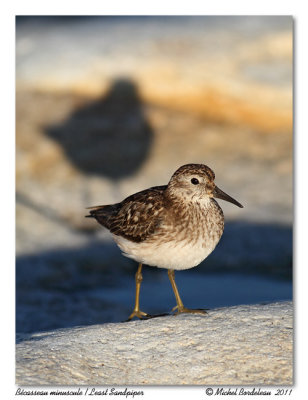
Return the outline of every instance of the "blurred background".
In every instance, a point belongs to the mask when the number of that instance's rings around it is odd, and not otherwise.
[[[293,18],[284,16],[214,17],[16,17],[16,258],[16,328],[18,332],[40,331],[64,327],[125,320],[132,311],[134,300],[136,262],[122,256],[108,232],[94,220],[84,218],[88,206],[118,202],[133,193],[151,186],[166,184],[175,170],[184,163],[204,163],[215,171],[217,185],[244,205],[244,210],[220,200],[226,219],[225,232],[215,251],[197,268],[176,273],[176,281],[185,306],[193,308],[208,308],[292,299],[292,40]],[[140,309],[150,313],[168,312],[176,304],[166,270],[144,267]]]

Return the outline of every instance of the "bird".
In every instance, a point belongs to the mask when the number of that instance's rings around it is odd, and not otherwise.
[[[183,313],[195,313],[206,314],[205,309],[189,309],[184,306],[175,282],[175,271],[188,269],[198,266],[215,248],[223,234],[224,226],[224,213],[215,198],[224,200],[237,206],[243,208],[239,202],[224,192],[214,183],[215,175],[212,169],[203,164],[184,164],[175,171],[167,185],[151,187],[131,195],[120,202],[115,204],[88,207],[89,213],[86,217],[94,218],[112,234],[114,240],[124,255],[139,263],[135,277],[135,304],[132,312],[127,319],[128,322],[135,317],[141,319],[147,319],[153,316],[141,310],[139,303],[143,264],[168,270],[168,276],[175,296],[176,306],[170,311],[175,315]]]

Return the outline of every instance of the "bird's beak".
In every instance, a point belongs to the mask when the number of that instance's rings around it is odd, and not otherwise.
[[[215,189],[213,191],[213,197],[221,199],[229,202],[232,203],[241,208],[243,208],[243,206],[238,202],[230,196],[224,192],[216,186],[215,185]]]

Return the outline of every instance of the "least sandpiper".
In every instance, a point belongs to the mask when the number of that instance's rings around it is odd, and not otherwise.
[[[142,264],[167,269],[177,304],[171,311],[178,311],[174,314],[185,313],[206,313],[201,309],[189,309],[184,306],[179,294],[174,278],[174,271],[192,268],[199,264],[214,250],[222,235],[224,227],[224,218],[223,211],[213,197],[225,200],[242,208],[241,204],[217,187],[214,182],[215,174],[208,166],[201,164],[188,164],[180,167],[172,176],[168,185],[153,187],[134,194],[116,204],[90,207],[90,217],[94,218],[111,232],[115,241],[126,256],[140,262],[135,277],[136,283],[135,306],[128,319],[135,317],[146,319],[152,316],[140,310],[139,303],[139,296],[142,277]]]

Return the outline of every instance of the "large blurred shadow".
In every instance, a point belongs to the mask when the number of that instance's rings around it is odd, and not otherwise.
[[[144,114],[137,86],[132,80],[123,78],[113,82],[107,94],[95,101],[74,111],[63,123],[46,127],[45,131],[49,137],[53,139],[62,146],[69,160],[83,173],[102,176],[117,180],[124,178],[136,173],[148,156],[153,137],[153,132]]]
[[[17,257],[16,274],[16,331],[28,333],[82,325],[124,321],[130,313],[133,306],[135,286],[134,277],[137,265],[134,261],[122,256],[119,250],[113,242],[97,240],[91,240],[91,245],[81,248],[61,249]],[[184,303],[189,307],[198,308],[202,307],[209,308],[286,300],[292,298],[292,228],[287,226],[241,222],[229,222],[222,238],[214,252],[199,266],[190,270],[176,272],[176,279]],[[144,267],[141,291],[141,305],[146,311],[154,314],[170,311],[175,302],[166,270],[150,267]]]

